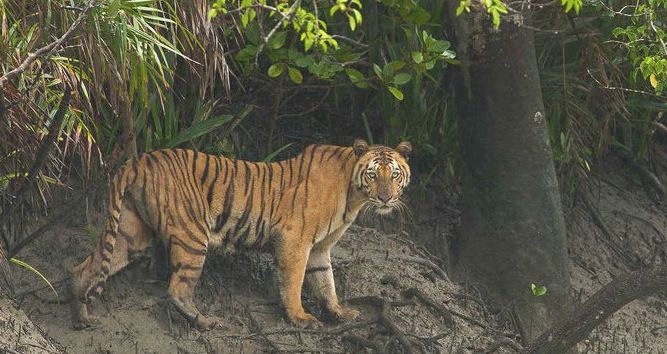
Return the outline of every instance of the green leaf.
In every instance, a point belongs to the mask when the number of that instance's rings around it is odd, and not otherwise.
[[[352,13],[354,14],[355,19],[357,23],[357,24],[361,24],[363,20],[363,18],[361,14],[358,10],[354,9],[352,9]]]
[[[500,24],[500,13],[496,10],[492,11],[491,10],[492,17],[492,21],[495,28],[498,28]]]
[[[194,124],[188,128],[182,131],[175,137],[166,144],[167,147],[172,148],[206,134],[223,125],[229,122],[233,119],[233,115],[222,115],[213,117],[206,120],[200,121]]]
[[[395,60],[397,61],[392,61],[387,64],[387,66],[389,66],[394,70],[392,71],[396,72],[403,68],[403,67],[407,64],[403,61]]]
[[[292,143],[289,143],[279,148],[268,155],[261,161],[265,162],[270,162],[280,153],[292,145]]]
[[[417,51],[413,51],[411,54],[413,61],[417,64],[418,64],[422,63],[423,59],[423,55],[421,52]]]
[[[450,48],[450,42],[449,42],[445,40],[435,40],[427,45],[427,51],[441,53]]]
[[[394,97],[402,101],[404,98],[403,92],[399,89],[396,87],[392,86],[388,86],[387,88]]]
[[[268,69],[268,73],[269,77],[274,78],[275,78],[279,76],[283,73],[284,69],[284,67],[282,63],[273,63]]]
[[[393,80],[393,83],[400,86],[410,81],[411,79],[411,75],[407,73],[400,73],[396,75]]]
[[[250,11],[248,10],[244,12],[241,18],[241,22],[243,27],[245,28],[248,25],[250,17]]]
[[[367,88],[368,84],[364,81],[365,79],[364,75],[359,71],[355,69],[351,68],[346,68],[345,71],[348,76],[349,77],[351,82],[356,86],[362,88]]]
[[[349,26],[352,31],[354,31],[356,27],[356,23],[355,18],[351,15],[349,14],[347,15],[348,19]]]
[[[296,84],[301,84],[303,81],[303,76],[300,70],[297,69],[292,67],[288,67],[288,74],[291,81]]]
[[[541,285],[531,284],[531,291],[533,295],[534,296],[539,297],[544,295],[547,293],[547,289],[546,287]]]
[[[456,53],[454,51],[450,50],[445,50],[440,54],[443,58],[448,59],[453,59],[456,57]]]
[[[58,298],[59,295],[49,280],[40,272],[29,264],[19,259],[15,258],[10,258],[10,262],[16,265],[24,268],[32,272],[42,279],[50,288]]]
[[[283,31],[279,31],[274,34],[268,41],[267,46],[271,49],[278,49],[282,47],[285,44],[287,32]]]
[[[374,63],[373,65],[373,69],[376,75],[381,79],[383,79],[383,74],[382,70],[378,65]]]
[[[253,60],[256,54],[257,50],[257,46],[250,44],[243,48],[235,55],[235,59],[242,62],[244,61],[248,61]]]
[[[295,65],[302,68],[305,68],[312,64],[313,64],[314,60],[312,56],[310,55],[306,55],[298,51],[293,49],[289,49],[288,52],[288,59]]]

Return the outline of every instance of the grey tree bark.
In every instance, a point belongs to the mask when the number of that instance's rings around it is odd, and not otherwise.
[[[466,167],[463,182],[463,210],[459,241],[454,253],[454,269],[460,278],[471,279],[482,284],[489,294],[504,303],[513,303],[518,316],[524,342],[531,341],[568,312],[569,278],[565,228],[559,190],[548,137],[532,32],[516,24],[530,22],[530,14],[503,22],[498,30],[494,29],[484,10],[471,13],[454,19],[458,53],[462,61],[461,72],[456,94],[461,147]],[[532,282],[548,288],[547,296],[534,297],[529,288]]]

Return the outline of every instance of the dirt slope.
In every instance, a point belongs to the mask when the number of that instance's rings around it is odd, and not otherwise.
[[[203,333],[193,329],[165,300],[166,283],[152,280],[145,262],[136,265],[112,278],[102,300],[95,303],[94,312],[102,316],[100,326],[82,331],[72,331],[68,305],[39,300],[54,298],[47,290],[25,297],[23,308],[37,324],[63,345],[68,353],[245,353],[273,351],[300,352],[316,351],[337,352],[358,352],[362,348],[353,343],[354,339],[341,339],[346,335],[352,335],[372,341],[383,352],[399,352],[399,338],[402,334],[416,347],[421,346],[429,352],[466,352],[488,346],[495,337],[506,330],[494,326],[481,301],[465,294],[462,288],[442,277],[442,270],[428,263],[439,262],[410,240],[407,234],[383,235],[374,230],[354,226],[334,252],[334,266],[339,294],[346,299],[358,298],[355,306],[363,311],[361,318],[350,324],[339,324],[328,322],[324,332],[298,331],[286,322],[279,304],[271,256],[251,253],[233,256],[214,255],[206,265],[197,294],[197,303],[205,313],[220,315],[227,319],[226,328]],[[91,246],[84,227],[61,228],[34,248],[26,260],[41,269],[52,279],[61,279],[65,269],[83,258]],[[444,305],[456,314],[443,314],[419,301],[413,303],[404,301],[400,291],[415,287],[436,303]],[[391,308],[390,320],[399,328],[392,332],[379,318],[379,308],[373,303],[379,299],[396,302]],[[30,275],[23,273],[20,281],[24,287],[39,285]],[[310,299],[306,298],[306,304],[319,318],[327,318]],[[448,323],[450,315],[455,325]]]

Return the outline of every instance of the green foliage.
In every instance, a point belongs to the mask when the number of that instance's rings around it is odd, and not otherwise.
[[[545,286],[539,285],[532,283],[530,287],[532,295],[536,297],[538,297],[546,295],[547,291],[547,289]]]
[[[277,156],[282,152],[289,148],[292,144],[293,143],[288,143],[277,149],[266,156],[261,160],[264,162],[270,162],[274,160],[276,156]]]
[[[667,86],[667,24],[665,20],[665,12],[667,8],[667,0],[647,0],[634,6],[634,12],[626,16],[631,20],[626,26],[616,27],[612,32],[614,37],[625,41],[624,46],[633,65],[631,76],[632,80],[636,82],[639,76],[659,95],[663,94]]]
[[[486,8],[487,13],[491,15],[493,25],[497,28],[500,26],[501,16],[507,14],[508,10],[507,5],[503,1],[499,0],[480,0],[481,4]],[[472,2],[471,0],[461,0],[456,10],[457,17],[465,12],[471,12]],[[580,0],[572,0],[575,1],[582,1]],[[569,0],[562,0],[565,1],[571,1]]]
[[[583,0],[561,0],[561,4],[564,8],[565,12],[568,13],[572,10],[574,10],[577,15],[580,11],[583,5]]]
[[[446,130],[440,125],[452,116],[442,117],[445,97],[436,90],[447,65],[458,64],[455,54],[440,25],[445,22],[444,4],[438,1],[382,0],[375,6],[356,0],[338,0],[330,2],[272,1],[241,1],[217,0],[212,3],[210,15],[225,23],[242,21],[241,16],[250,9],[256,10],[253,19],[234,29],[241,34],[237,40],[240,44],[230,65],[240,68],[243,82],[275,80],[267,96],[279,99],[287,92],[298,92],[300,86],[330,87],[336,100],[335,107],[341,107],[338,100],[356,95],[369,97],[363,102],[358,102],[361,111],[353,115],[370,137],[378,127],[383,127],[377,142],[392,143],[402,138],[411,138],[417,147],[426,149],[424,154],[429,160],[446,151],[447,147],[433,143],[433,136],[453,135],[451,122],[446,124]],[[455,144],[451,138],[448,144]]]

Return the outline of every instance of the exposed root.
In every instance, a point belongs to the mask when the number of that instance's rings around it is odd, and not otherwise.
[[[495,341],[487,348],[476,352],[483,353],[494,353],[499,349],[503,347],[508,347],[518,352],[522,351],[523,347],[520,344],[509,338],[500,336],[495,339]]]
[[[407,298],[414,298],[418,299],[421,303],[429,307],[436,312],[442,317],[444,321],[446,326],[451,329],[455,328],[455,323],[452,316],[451,312],[446,308],[442,305],[436,302],[429,297],[420,290],[416,288],[410,288],[402,292],[403,296]]]

